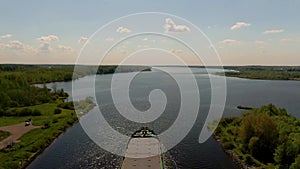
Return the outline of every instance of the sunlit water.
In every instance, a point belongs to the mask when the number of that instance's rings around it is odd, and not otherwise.
[[[200,107],[198,117],[192,129],[182,142],[168,152],[166,158],[171,168],[213,168],[217,169],[226,168],[236,168],[231,158],[224,153],[218,143],[212,138],[201,144],[198,143],[199,135],[210,105],[210,85],[208,77],[204,69],[192,68],[198,84],[200,93]],[[112,154],[102,149],[93,142],[85,133],[80,124],[76,124],[59,137],[55,142],[38,157],[33,162],[28,168],[32,169],[63,168],[120,168],[123,157]],[[252,107],[258,107],[262,105],[272,103],[279,107],[286,108],[288,112],[298,118],[300,118],[300,82],[296,81],[280,81],[258,80],[251,80],[235,78],[227,78],[227,97],[225,110],[223,116],[238,116],[243,112],[235,107],[242,105]],[[169,128],[172,124],[177,116],[178,111],[180,107],[180,94],[179,89],[175,81],[169,75],[157,71],[140,73],[132,82],[130,88],[130,96],[132,104],[138,109],[143,111],[148,109],[150,106],[148,99],[149,92],[154,89],[160,89],[164,91],[167,97],[168,101],[165,111],[158,119],[147,125],[159,134]],[[143,125],[128,120],[119,114],[113,104],[110,93],[110,84],[112,75],[100,75],[96,77],[95,90],[98,104],[103,115],[110,125],[116,130],[123,134],[129,135]],[[82,99],[92,94],[84,92],[87,83],[94,77],[90,76],[75,81],[82,86]],[[61,82],[57,84],[57,88],[62,88],[66,91],[71,94],[72,90],[72,82]],[[180,73],[182,68],[170,67],[169,69],[178,73],[175,75],[187,81],[185,74]],[[123,72],[124,79],[129,74]],[[87,116],[91,115],[96,112],[91,111]],[[221,78],[216,75],[211,78]],[[49,88],[54,84],[48,84]]]

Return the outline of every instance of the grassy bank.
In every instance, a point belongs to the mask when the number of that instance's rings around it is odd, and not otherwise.
[[[5,131],[0,131],[0,141],[1,141],[10,136],[10,133]]]
[[[54,110],[57,109],[57,104],[53,103],[41,104],[43,105],[30,106],[27,108],[40,110],[42,114],[41,116],[34,116],[30,117],[33,121],[33,125],[42,126],[48,125],[42,129],[35,129],[27,133],[20,138],[21,143],[15,143],[12,149],[4,149],[0,150],[0,168],[6,169],[9,168],[22,168],[29,164],[29,163],[34,157],[45,149],[55,138],[72,125],[77,121],[77,117],[73,110],[69,110],[63,109],[60,114],[54,114]],[[27,117],[9,117],[3,118],[3,116],[0,120],[0,124],[3,125],[10,124],[10,125],[19,123],[24,121]]]
[[[43,126],[43,128],[33,130],[25,134],[19,139],[22,142],[14,144],[13,148],[8,148],[0,150],[0,169],[15,168],[24,168],[39,154],[50,144],[63,132],[69,127],[78,121],[77,114],[76,116],[75,110],[69,109],[65,109],[59,108],[60,103],[48,103],[44,104],[25,107],[29,109],[41,111],[41,116],[14,117],[4,117],[0,118],[0,124],[3,126],[9,124],[9,125],[16,124],[23,122],[26,118],[31,118],[34,126]],[[94,107],[93,105],[84,100],[77,103],[83,106],[85,111],[88,111]],[[17,108],[22,110],[24,108]]]
[[[86,113],[95,106],[91,98],[76,102],[64,102],[63,100],[69,96],[61,89],[49,90],[45,85],[41,88],[31,85],[38,83],[44,83],[62,81],[68,81],[82,77],[91,74],[103,74],[114,73],[118,66],[80,66],[74,73],[74,65],[26,65],[4,64],[0,66],[0,126],[9,126],[22,123],[27,119],[31,119],[34,126],[42,126],[42,128],[34,129],[25,134],[20,138],[20,142],[14,144],[12,148],[0,149],[0,169],[17,168],[24,168],[56,138],[64,131],[78,121],[77,114],[80,116]],[[141,66],[120,66],[117,72],[151,71],[151,67]],[[7,138],[10,133],[0,131],[0,140]],[[77,112],[74,111],[75,107]]]
[[[254,168],[269,168],[296,169],[300,168],[300,120],[297,119],[291,116],[283,109],[279,109],[270,104],[271,105],[264,106],[260,108],[256,108],[246,111],[244,115],[240,117],[226,118],[222,118],[217,128],[214,133],[215,137],[220,143],[226,152],[239,161],[242,165]]]

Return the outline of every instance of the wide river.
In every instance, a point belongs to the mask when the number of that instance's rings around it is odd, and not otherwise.
[[[193,68],[194,75],[197,81],[200,93],[200,106],[198,115],[196,121],[191,130],[183,140],[176,146],[168,151],[165,160],[169,168],[184,168],[231,169],[236,167],[231,158],[224,153],[218,143],[211,137],[204,143],[200,144],[198,141],[199,135],[208,112],[211,96],[210,84],[208,76],[204,69],[197,68]],[[101,148],[90,139],[79,123],[69,129],[63,134],[29,165],[27,169],[40,169],[93,168],[120,168],[123,157],[110,153]],[[259,107],[263,105],[271,103],[279,107],[284,108],[295,117],[300,118],[300,81],[252,80],[226,77],[227,85],[227,94],[225,110],[223,116],[237,116],[241,115],[243,111],[236,109],[238,105],[253,107]],[[150,72],[143,72],[137,75],[131,83],[130,88],[130,98],[133,105],[138,109],[142,111],[149,109],[149,92],[155,89],[161,89],[165,94],[167,98],[167,104],[164,112],[159,118],[147,124],[151,128],[159,134],[170,128],[177,117],[181,99],[179,88],[175,80],[168,75],[157,70]],[[118,113],[111,98],[110,86],[112,75],[99,75],[96,77],[95,90],[98,105],[103,115],[112,128],[123,134],[129,135],[143,125],[128,120]],[[93,76],[88,76],[75,81],[78,85],[82,86],[78,92],[84,98],[92,93],[85,92],[89,82]],[[179,79],[189,82],[190,79],[182,72],[180,67],[169,67],[168,69],[174,72]],[[62,88],[71,95],[72,93],[72,82],[60,82],[56,84],[57,88]],[[119,75],[124,79],[131,73],[123,73]],[[87,116],[95,113],[93,109]],[[212,78],[221,78],[218,76],[212,76]],[[53,84],[46,84],[51,88]]]

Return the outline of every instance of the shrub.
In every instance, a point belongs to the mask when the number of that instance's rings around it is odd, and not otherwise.
[[[245,157],[244,161],[246,161],[244,162],[250,165],[259,165],[254,161],[256,160],[252,158],[254,157],[250,156],[252,155],[246,154]]]
[[[230,150],[234,149],[235,147],[233,143],[231,142],[225,142],[223,145],[224,148]]]
[[[40,110],[34,109],[32,113],[32,116],[40,116],[41,114]]]
[[[46,129],[50,127],[50,124],[47,122],[43,124],[45,125],[41,128],[43,129]]]
[[[62,110],[60,109],[55,109],[54,112],[54,114],[61,114]]]
[[[74,106],[73,102],[65,102],[61,103],[57,106],[60,108],[72,110],[74,110]]]
[[[295,160],[295,161],[290,167],[290,169],[299,169],[300,167],[300,155],[298,155]]]
[[[32,110],[28,108],[22,108],[24,109],[20,109],[22,110],[18,112],[18,116],[28,116],[32,114]]]

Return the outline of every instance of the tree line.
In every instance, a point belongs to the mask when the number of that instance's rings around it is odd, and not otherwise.
[[[121,70],[117,72],[125,72],[140,71],[149,70],[149,67],[141,66],[122,66],[117,69],[117,66],[102,66],[98,67],[94,66],[80,66],[74,74],[74,65],[24,65],[6,64],[4,65],[0,65],[0,89],[1,87],[0,96],[0,116],[7,116],[18,115],[20,116],[30,114],[36,115],[39,114],[37,111],[32,111],[26,110],[18,112],[13,110],[7,111],[11,108],[29,106],[52,102],[56,101],[59,97],[64,98],[68,97],[68,94],[63,91],[63,89],[52,91],[45,86],[41,88],[37,87],[33,85],[38,83],[43,84],[50,82],[64,81],[68,81],[82,77],[93,73],[102,74],[114,73],[117,70]]]
[[[288,66],[247,66],[243,67],[226,67],[226,69],[232,69],[237,71],[229,71],[225,72],[225,75],[228,76],[244,78],[255,79],[259,79],[278,80],[300,80],[300,67],[294,66],[286,67]]]

